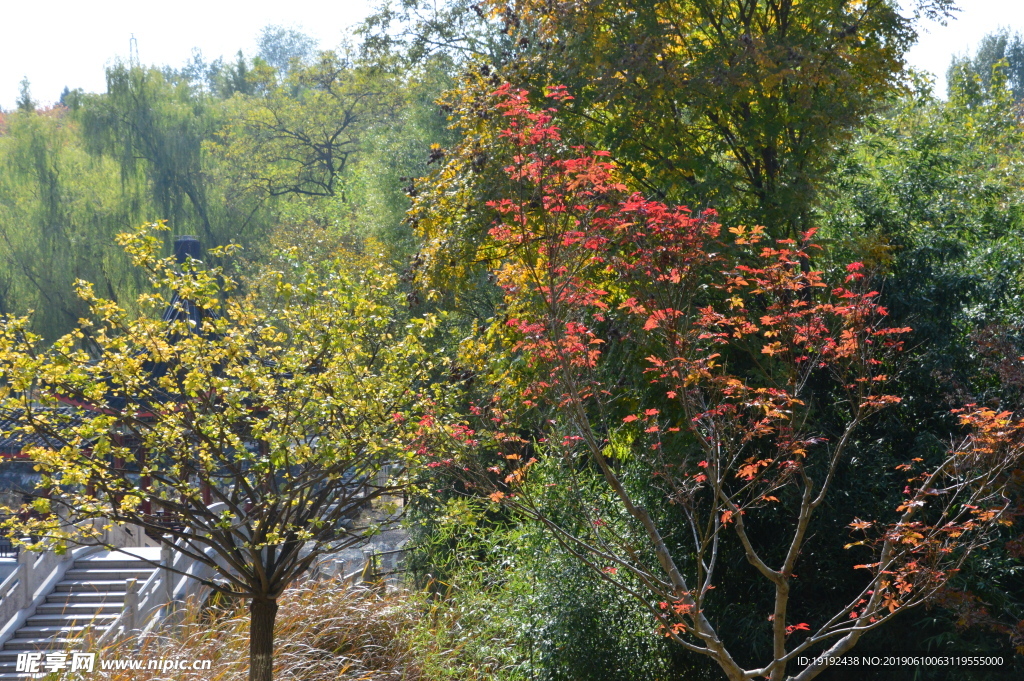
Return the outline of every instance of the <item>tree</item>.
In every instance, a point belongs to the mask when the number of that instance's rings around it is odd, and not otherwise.
[[[321,263],[304,263],[295,252],[279,254],[278,267],[253,279],[250,295],[240,295],[219,269],[207,269],[190,257],[159,259],[160,240],[147,230],[120,237],[134,262],[148,272],[155,289],[143,297],[147,311],[167,310],[163,318],[133,317],[80,281],[79,292],[92,308],[97,354],[76,348],[81,332],[63,337],[50,347],[40,347],[25,318],[6,318],[0,327],[0,408],[36,446],[26,449],[43,474],[36,509],[44,515],[19,529],[35,536],[95,545],[100,539],[80,522],[133,523],[216,574],[202,583],[224,596],[250,600],[250,680],[269,681],[272,675],[273,628],[278,596],[323,554],[357,544],[379,528],[352,521],[361,507],[399,492],[407,471],[429,446],[435,407],[443,411],[444,385],[431,383],[434,360],[422,341],[432,333],[434,318],[406,319],[399,314],[395,276],[376,263],[347,253]],[[53,408],[68,402],[88,406],[73,413]]]
[[[72,292],[75,278],[89,279],[109,298],[131,301],[142,285],[123,253],[113,244],[114,234],[140,222],[144,217],[139,194],[119,182],[117,166],[108,159],[92,159],[84,147],[80,127],[71,112],[62,106],[29,113],[19,112],[10,116],[6,133],[0,140],[0,256],[1,266],[10,283],[0,314],[26,314],[28,310],[39,310],[33,319],[33,331],[52,341],[71,330],[88,309]]]
[[[30,83],[26,76],[20,81],[19,88],[19,96],[16,105],[18,110],[25,113],[34,113],[38,104],[31,98]]]
[[[313,65],[297,65],[280,84],[273,73],[265,68],[257,70],[266,94],[235,97],[230,103],[231,111],[217,151],[236,167],[245,186],[270,196],[332,197],[342,192],[341,179],[368,125],[386,116],[395,103],[392,96],[393,84],[388,74],[353,63],[348,57],[322,51]]]
[[[244,94],[253,94],[254,84],[250,77],[251,68],[240,49],[236,55],[234,64],[221,65],[211,80],[210,88],[221,98],[228,98],[237,92]]]
[[[577,98],[558,112],[563,135],[610,150],[633,186],[660,197],[693,205],[715,205],[732,223],[763,224],[777,237],[794,238],[813,224],[812,209],[837,146],[896,88],[904,51],[913,39],[912,22],[887,2],[870,3],[862,13],[847,3],[709,2],[669,2],[489,4],[501,29],[517,37],[518,51],[510,51],[499,64],[471,64],[444,103],[463,139],[443,153],[444,165],[418,187],[413,221],[425,241],[421,260],[431,274],[451,275],[450,269],[471,270],[487,224],[476,207],[490,199],[501,184],[501,165],[491,164],[501,123],[492,117],[487,94],[504,80],[539,87],[553,82],[566,84]],[[918,12],[941,13],[948,3],[919,3]],[[442,217],[433,209],[446,203]]]
[[[363,35],[363,50],[370,54],[390,57],[398,54],[413,65],[440,56],[451,61],[464,64],[476,61],[492,64],[506,63],[517,51],[517,37],[510,30],[510,22],[500,17],[488,16],[485,4],[468,0],[449,0],[443,4],[421,0],[383,0],[357,31]]]
[[[255,197],[235,185],[234,169],[221,165],[206,147],[222,124],[223,109],[220,102],[204,91],[205,87],[172,70],[163,71],[134,64],[116,63],[107,70],[108,93],[100,95],[86,95],[78,104],[75,117],[80,123],[85,146],[95,157],[113,159],[120,168],[122,190],[143,194],[125,198],[144,210],[141,220],[166,219],[176,234],[198,233],[209,245],[239,244],[255,252],[271,228],[270,207],[264,197]],[[137,219],[119,226],[123,231],[139,223]]]
[[[302,65],[314,55],[317,45],[314,39],[298,30],[277,25],[268,25],[262,29],[257,42],[258,52],[257,56],[281,74],[283,79],[295,68]]]
[[[1024,223],[1024,178],[1019,170],[1024,136],[1004,69],[997,69],[987,88],[970,70],[951,81],[948,99],[937,99],[923,80],[862,129],[838,159],[837,169],[823,191],[826,198],[819,210],[823,238],[832,245],[828,259],[859,259],[884,277],[880,299],[894,325],[914,327],[904,338],[908,347],[901,370],[894,378],[892,391],[910,397],[897,413],[873,425],[865,437],[895,451],[918,452],[939,446],[957,426],[948,409],[957,403],[998,404],[1016,412],[1022,405],[1013,369],[1022,353],[1012,349],[1021,345],[1020,233]],[[1019,645],[1019,636],[993,636],[965,614],[971,601],[986,604],[990,617],[1019,622],[1022,618],[1019,538],[1024,527],[1018,522],[963,569],[950,588],[972,592],[945,602],[956,604],[956,614],[934,610],[911,614],[899,631],[907,647],[922,639],[941,640],[952,650],[1013,655],[1006,638]],[[894,636],[883,644],[888,650],[900,645]]]
[[[815,678],[863,637],[905,610],[928,601],[1006,518],[1008,473],[1024,459],[1024,422],[1007,413],[972,405],[957,412],[965,435],[938,456],[902,461],[894,471],[871,471],[903,491],[897,507],[877,516],[872,505],[844,509],[851,535],[840,606],[825,612],[794,574],[814,560],[805,556],[825,505],[849,479],[858,431],[877,413],[900,403],[900,397],[884,391],[907,329],[889,327],[861,262],[846,265],[840,285],[809,266],[813,232],[799,240],[768,240],[763,227],[734,227],[724,240],[712,213],[696,214],[627,192],[604,155],[562,142],[553,109],[531,109],[525,92],[504,86],[496,92],[496,107],[509,126],[502,133],[516,151],[505,168],[511,181],[509,197],[492,203],[497,217],[482,250],[505,297],[505,309],[483,342],[465,344],[464,361],[475,367],[499,348],[512,355],[488,375],[495,394],[475,409],[480,418],[473,445],[486,433],[495,452],[490,465],[468,478],[466,486],[542,525],[559,544],[598,577],[644,605],[662,634],[692,653],[708,656],[731,681],[764,676],[774,680]],[[732,580],[747,580],[726,556],[745,558],[766,607],[763,625],[770,633],[756,660],[742,660],[720,615]],[[549,96],[564,101],[566,91],[556,88]]]
[[[958,79],[963,77],[962,72],[972,74],[978,78],[986,91],[991,89],[993,70],[1002,63],[1006,72],[1004,76],[1009,85],[1014,101],[1024,100],[1024,39],[1019,32],[1011,32],[1005,27],[992,33],[986,34],[979,43],[973,57],[966,55],[954,57],[947,71],[948,94],[952,96]],[[997,89],[1003,85],[997,82]]]
[[[80,98],[83,93],[82,88],[77,88],[73,91],[65,85],[62,91],[58,103],[61,105],[67,107],[71,106],[75,98]]]
[[[476,262],[475,248],[488,227],[475,207],[489,198],[502,169],[490,163],[492,142],[501,126],[486,104],[488,93],[504,80],[533,91],[553,83],[565,84],[577,99],[561,110],[559,123],[565,136],[611,152],[631,186],[660,199],[695,206],[714,205],[731,224],[763,224],[774,238],[794,238],[813,226],[813,210],[836,151],[868,116],[885,103],[887,95],[900,89],[904,53],[915,40],[915,20],[945,17],[952,4],[949,0],[916,1],[906,13],[890,0],[863,3],[778,0],[630,0],[596,3],[532,1],[508,3],[495,1],[473,5],[490,19],[485,25],[512,38],[512,46],[491,63],[467,62],[464,77],[444,101],[465,138],[445,155],[445,164],[418,190],[424,202],[446,201],[455,205],[442,221],[418,221],[426,243],[425,262]]]
[[[98,155],[109,155],[120,163],[125,181],[142,172],[148,180],[162,215],[176,226],[192,224],[205,239],[215,242],[220,235],[214,233],[209,199],[203,177],[202,141],[211,136],[213,122],[208,108],[200,98],[195,97],[190,82],[170,83],[159,71],[131,64],[117,63],[107,70],[108,94],[94,96],[83,102],[81,114],[84,135],[91,150]]]

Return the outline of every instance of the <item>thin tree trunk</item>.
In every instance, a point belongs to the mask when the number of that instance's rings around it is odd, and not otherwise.
[[[249,681],[273,681],[274,626],[278,607],[276,600],[267,598],[253,598],[250,607],[250,656]]]

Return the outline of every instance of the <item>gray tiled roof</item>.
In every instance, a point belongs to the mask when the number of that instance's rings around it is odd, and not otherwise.
[[[14,410],[0,410],[0,456],[7,457],[18,456],[26,446],[51,444],[45,437],[18,431],[19,424],[25,413],[24,408]],[[54,412],[74,423],[81,420],[81,409],[69,406],[50,408],[41,407],[38,409]]]

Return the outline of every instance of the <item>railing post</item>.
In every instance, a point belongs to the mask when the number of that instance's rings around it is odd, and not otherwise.
[[[136,578],[131,578],[126,581],[126,591],[123,610],[123,630],[125,634],[135,630],[138,611],[139,600],[138,585]]]
[[[363,550],[365,564],[361,576],[361,582],[368,585],[376,582],[378,578],[379,567],[378,564],[378,556],[376,550],[371,549],[369,553]]]
[[[34,566],[36,555],[22,546],[18,554],[18,564],[21,571],[19,578],[22,596],[21,600],[22,608],[26,608],[30,606],[33,600],[35,588],[34,583]]]
[[[174,552],[168,544],[162,542],[161,547],[161,581],[163,589],[163,599],[166,604],[166,614],[169,616],[173,608],[174,590],[174,578],[175,574],[170,569],[173,564]]]

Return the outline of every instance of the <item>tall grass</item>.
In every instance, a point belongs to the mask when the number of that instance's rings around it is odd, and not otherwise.
[[[471,598],[457,599],[424,592],[386,591],[380,588],[353,587],[334,580],[308,580],[286,591],[280,602],[275,631],[275,680],[331,681],[428,681],[455,680],[475,681],[517,677],[515,652],[498,631],[489,632],[488,606]],[[248,673],[248,612],[243,603],[220,603],[200,608],[192,604],[184,608],[178,625],[138,639],[129,639],[98,652],[98,660],[129,659],[147,661],[165,659],[211,660],[210,670],[97,670],[87,678],[115,681],[160,681],[164,680],[245,681]]]

